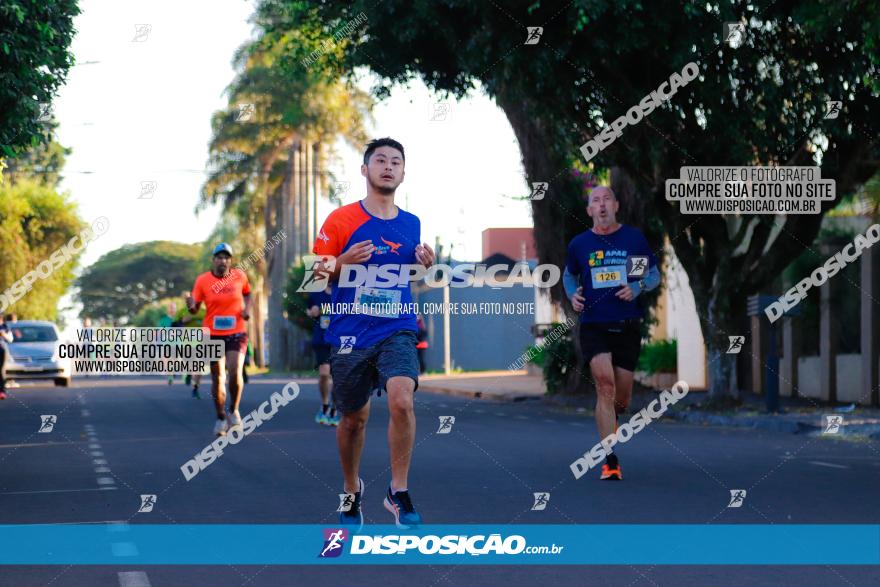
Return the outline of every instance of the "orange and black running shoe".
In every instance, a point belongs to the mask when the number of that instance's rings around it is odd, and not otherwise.
[[[600,480],[622,480],[622,474],[619,462],[613,468],[607,464],[603,464],[601,473]]]

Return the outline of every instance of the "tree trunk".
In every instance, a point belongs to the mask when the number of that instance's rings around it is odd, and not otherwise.
[[[270,365],[273,370],[289,370],[289,355],[287,330],[290,324],[284,318],[284,303],[283,298],[287,273],[289,243],[286,238],[280,245],[271,249],[267,257],[269,285],[268,298],[268,318]],[[267,235],[275,234],[279,225],[285,228],[285,233],[291,235],[287,220],[290,215],[290,197],[294,179],[296,154],[299,148],[299,141],[294,141],[289,145],[287,166],[284,180],[280,188],[273,193],[267,201],[267,209],[272,208],[275,213],[273,226],[266,225]]]
[[[252,318],[253,322],[252,329],[253,333],[252,348],[253,354],[252,359],[256,367],[265,368],[264,353],[264,326],[266,317],[265,310],[265,291],[264,289],[265,281],[261,273],[257,278],[255,286],[252,291],[253,301],[253,314]],[[262,272],[262,267],[257,269]]]
[[[521,98],[506,97],[503,92],[498,94],[497,99],[509,121],[519,144],[527,182],[550,182],[545,199],[532,201],[532,210],[534,227],[533,234],[539,262],[564,267],[568,242],[577,234],[587,229],[589,225],[580,185],[573,179],[568,154],[555,151],[551,135],[534,112]],[[572,312],[561,281],[550,289],[552,302],[562,302],[568,314]]]
[[[736,369],[736,354],[727,354],[727,344],[722,348],[714,348],[710,346],[707,351],[709,383],[709,399],[710,403],[720,404],[734,400],[739,400],[740,396],[737,386]]]
[[[740,354],[729,354],[730,336],[742,336],[748,334],[739,331],[740,319],[745,312],[745,297],[734,284],[734,276],[721,263],[711,289],[711,299],[705,300],[705,296],[694,291],[695,301],[707,350],[709,383],[709,402],[717,404],[737,402],[741,396],[737,381],[736,362]]]

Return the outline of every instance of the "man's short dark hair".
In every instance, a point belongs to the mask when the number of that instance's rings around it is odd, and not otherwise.
[[[385,146],[391,147],[399,151],[404,162],[405,162],[405,156],[404,149],[401,143],[389,137],[383,137],[385,138],[374,139],[367,144],[365,154],[364,152],[363,164],[368,166],[370,157],[377,148]]]

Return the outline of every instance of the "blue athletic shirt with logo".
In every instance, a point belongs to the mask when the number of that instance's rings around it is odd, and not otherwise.
[[[415,248],[420,242],[420,222],[418,217],[399,208],[397,217],[389,220],[381,219],[369,213],[360,201],[339,208],[330,214],[320,230],[313,249],[314,254],[339,256],[357,243],[368,240],[376,247],[370,258],[362,265],[417,264]],[[332,346],[362,348],[373,346],[399,331],[418,331],[415,312],[397,312],[396,316],[386,315],[368,315],[362,312],[333,313],[324,340]],[[405,304],[404,309],[409,309],[412,302],[410,286],[408,282],[401,286],[375,287],[333,286],[333,304],[353,304],[357,300],[362,304]]]
[[[580,317],[580,322],[616,322],[644,316],[638,297],[630,301],[625,301],[615,296],[624,284],[638,281],[646,276],[649,269],[657,265],[657,261],[646,239],[638,229],[622,224],[615,232],[605,235],[597,235],[591,229],[575,237],[568,246],[566,266],[569,272],[576,277],[583,289],[584,309]]]

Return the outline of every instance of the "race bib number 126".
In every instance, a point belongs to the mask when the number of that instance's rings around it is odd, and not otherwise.
[[[624,286],[626,282],[625,272],[626,268],[624,265],[612,265],[614,266],[597,267],[591,268],[591,274],[592,286],[594,289]]]

